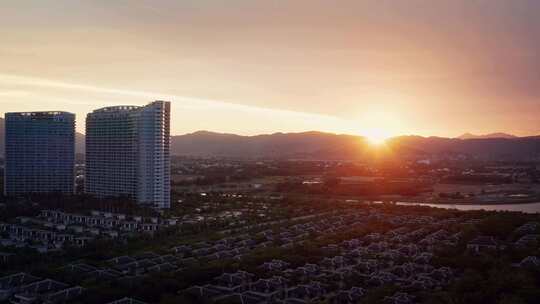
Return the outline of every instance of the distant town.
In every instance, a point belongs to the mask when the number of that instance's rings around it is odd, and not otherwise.
[[[332,153],[325,159],[319,154],[290,157],[261,153],[261,157],[171,153],[170,102],[156,101],[144,106],[115,106],[98,109],[86,115],[85,154],[76,153],[75,115],[64,111],[5,113],[5,152],[3,162],[3,195],[0,200],[0,303],[241,303],[280,304],[325,303],[338,304],[367,303],[533,303],[539,298],[540,262],[540,171],[539,158],[514,159],[506,155],[485,157],[471,152],[389,153],[392,143],[368,148],[362,158],[336,159]],[[210,132],[191,135],[206,137],[198,142],[205,147],[215,139]],[[478,145],[493,139],[466,138],[457,140]],[[312,136],[328,136],[315,133],[294,134],[296,140]]]

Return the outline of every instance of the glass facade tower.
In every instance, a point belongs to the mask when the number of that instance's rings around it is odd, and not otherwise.
[[[53,193],[74,194],[75,133],[75,115],[67,112],[23,112],[19,113],[5,113],[5,183],[4,191],[6,195],[13,196],[35,193]]]

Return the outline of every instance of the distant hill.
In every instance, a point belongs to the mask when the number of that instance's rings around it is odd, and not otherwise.
[[[485,139],[504,138],[508,139],[511,138],[517,138],[517,136],[505,133],[493,133],[482,135],[477,135],[469,133],[465,133],[458,137],[458,139]]]
[[[450,155],[463,154],[484,159],[503,158],[510,160],[525,160],[533,158],[540,159],[540,136],[532,137],[495,138],[477,139],[455,139],[435,137],[405,136],[392,138],[389,142],[395,151],[400,151],[404,148],[413,149],[418,152],[434,155]]]
[[[5,123],[3,118],[0,118],[0,155],[2,155],[4,154],[5,136]]]
[[[364,140],[360,137],[349,135],[338,135],[320,132],[288,133],[277,133],[268,135],[244,136],[216,133],[205,131],[199,131],[194,133],[172,137],[172,154],[183,155],[206,156],[245,157],[255,158],[260,157],[289,157],[302,158],[306,157],[315,158],[348,158],[355,157],[365,144]]]
[[[252,158],[261,157],[296,158],[335,159],[361,159],[369,155],[372,151],[363,137],[348,135],[340,135],[318,132],[290,133],[277,133],[269,135],[245,136],[200,131],[194,133],[172,137],[172,154],[180,155],[207,156],[246,157]],[[388,140],[387,147],[398,155],[416,157],[428,155],[450,155],[465,154],[475,157],[486,158],[529,159],[535,157],[540,157],[540,137],[513,137],[503,138],[457,139],[434,137],[406,136],[400,136]]]
[[[321,132],[285,133],[277,133],[265,135],[244,136],[203,131],[171,137],[171,155],[177,155],[203,157],[264,158],[332,159],[348,159],[353,160],[364,159],[373,155],[373,150],[363,137],[350,135],[339,135]],[[519,137],[498,135],[493,138],[475,138],[469,139],[411,136],[403,136],[392,138],[387,141],[388,150],[398,157],[415,157],[451,155],[462,154],[485,159],[501,158],[516,160],[540,159],[540,137]],[[76,141],[76,153],[84,153],[84,135],[77,132]],[[0,147],[3,155],[4,134],[3,121],[0,117]]]
[[[76,153],[80,154],[84,154],[85,152],[85,135],[81,133],[77,132],[76,131],[75,138],[75,149]]]

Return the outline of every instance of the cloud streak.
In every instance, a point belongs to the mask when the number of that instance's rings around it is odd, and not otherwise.
[[[334,130],[339,131],[342,127],[347,126],[346,130],[355,132],[356,122],[350,121],[333,116],[310,113],[276,109],[272,109],[205,99],[189,97],[163,93],[133,90],[106,88],[92,85],[72,83],[68,82],[18,75],[4,74],[0,74],[0,85],[9,86],[25,87],[27,91],[20,90],[16,91],[8,91],[0,92],[0,96],[8,96],[13,98],[46,100],[54,102],[69,103],[83,104],[87,106],[102,103],[101,101],[89,102],[90,101],[78,102],[65,98],[54,97],[57,95],[61,95],[61,91],[73,91],[83,93],[96,93],[102,96],[115,96],[114,100],[121,100],[122,103],[127,103],[134,98],[143,99],[147,101],[156,100],[165,100],[172,101],[173,111],[195,110],[201,112],[209,111],[216,112],[234,112],[240,115],[250,115],[263,116],[267,118],[295,120],[302,124],[315,126],[316,123],[323,123],[335,126]],[[40,90],[46,89],[53,89],[54,93],[43,92],[39,94]]]

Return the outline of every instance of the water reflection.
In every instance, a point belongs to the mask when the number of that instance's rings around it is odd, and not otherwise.
[[[515,211],[527,213],[540,213],[540,202],[536,203],[518,204],[506,204],[484,205],[466,205],[444,204],[415,203],[402,202],[398,202],[395,204],[402,205],[418,205],[449,209],[454,209],[467,211],[468,210],[476,210],[499,211]]]

